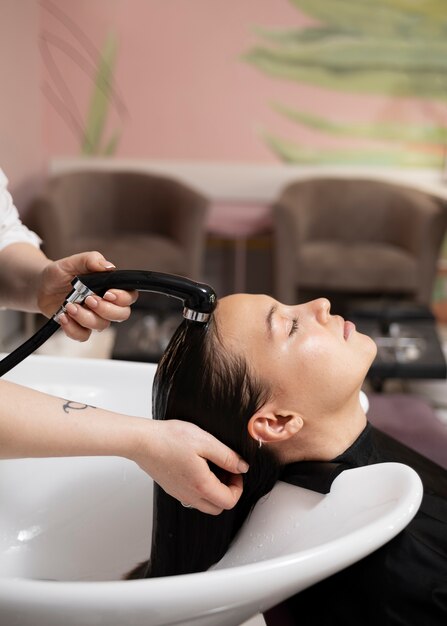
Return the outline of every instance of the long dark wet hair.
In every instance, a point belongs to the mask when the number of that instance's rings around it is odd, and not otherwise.
[[[247,431],[248,421],[270,396],[269,386],[254,376],[243,356],[230,354],[224,348],[213,316],[207,325],[184,320],[174,334],[157,368],[153,388],[153,418],[187,420],[207,431],[236,451],[249,463],[250,469],[244,476],[243,494],[234,508],[215,516],[184,507],[155,484],[154,497],[152,543],[150,560],[142,563],[125,577],[129,579],[184,574],[206,570],[224,555],[231,541],[257,501],[271,490],[279,476],[280,466],[274,455],[265,447],[260,448]],[[219,476],[219,467],[210,467]]]

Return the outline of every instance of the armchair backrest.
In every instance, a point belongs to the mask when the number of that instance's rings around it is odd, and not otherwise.
[[[379,242],[395,245],[417,253],[421,229],[426,221],[437,221],[436,232],[443,234],[446,222],[446,214],[441,202],[424,192],[384,181],[364,179],[319,178],[300,181],[288,185],[283,191],[277,203],[278,207],[290,213],[289,217],[295,221],[296,235],[301,241],[310,240],[337,240],[348,243],[363,241],[368,242]]]
[[[26,218],[27,225],[38,233],[43,240],[46,253],[54,259],[66,255],[67,243],[78,239],[80,235],[105,239],[112,236],[148,233],[171,240],[186,250],[189,257],[201,255],[205,214],[209,203],[203,195],[182,182],[163,176],[144,172],[85,170],[60,174],[51,178],[43,192],[32,204]]]

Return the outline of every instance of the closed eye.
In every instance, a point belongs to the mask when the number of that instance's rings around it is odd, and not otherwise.
[[[298,327],[298,318],[296,317],[292,319],[292,324],[289,333],[289,337],[290,337],[297,331]]]

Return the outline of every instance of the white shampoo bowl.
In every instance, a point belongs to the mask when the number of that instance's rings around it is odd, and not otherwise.
[[[210,571],[197,574],[138,581],[124,581],[119,578],[138,562],[147,558],[150,542],[152,495],[152,481],[132,462],[109,457],[104,458],[32,459],[0,462],[0,623],[5,626],[158,626],[167,625],[236,626],[292,595],[351,564],[382,545],[405,527],[417,511],[421,498],[421,482],[416,473],[405,465],[390,463],[347,471],[337,478],[329,495],[325,496],[280,482],[270,494],[260,502],[223,560]],[[150,416],[151,386],[155,367],[148,364],[32,355],[4,378],[62,397],[144,417]]]

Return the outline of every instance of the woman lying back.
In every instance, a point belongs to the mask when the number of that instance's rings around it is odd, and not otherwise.
[[[182,574],[206,570],[220,559],[258,499],[270,491],[284,470],[294,483],[305,486],[310,466],[318,485],[319,470],[335,459],[337,469],[331,478],[344,469],[386,460],[399,460],[399,444],[384,437],[369,425],[359,400],[359,392],[376,353],[376,346],[371,338],[356,331],[354,324],[330,313],[330,302],[324,298],[295,306],[286,306],[267,296],[238,294],[221,299],[209,323],[205,325],[184,321],[176,331],[157,368],[153,391],[153,418],[158,419],[179,419],[191,421],[211,433],[236,451],[249,463],[250,469],[244,477],[244,492],[235,507],[214,517],[186,507],[155,486],[151,558],[130,573],[129,578]],[[428,607],[423,607],[424,622],[417,621],[418,612],[411,608],[408,624],[441,624],[447,617],[447,590],[446,539],[447,510],[444,492],[437,524],[424,511],[425,533],[429,544],[435,535],[436,548],[426,553],[426,541],[404,530],[391,544],[407,547],[401,536],[407,532],[408,542],[425,551],[419,562],[417,551],[407,553],[394,572],[389,572],[390,560],[374,576],[384,573],[388,585],[400,584],[402,572],[413,571],[402,605],[402,594],[397,603],[400,614],[408,604],[434,596],[426,593],[424,576],[420,577],[419,563],[428,564],[431,588],[438,591],[440,605],[429,607],[440,620],[430,621]],[[373,617],[354,615],[352,623],[389,624],[385,616],[386,602],[379,603],[382,613]],[[349,586],[338,598],[340,623],[349,624],[343,604],[349,605]],[[436,465],[439,475],[434,483],[445,490],[447,473]],[[321,491],[328,491],[327,472],[322,470]],[[369,579],[358,592],[367,602]],[[326,608],[312,605],[314,624],[318,624],[316,612]],[[331,624],[338,624],[336,610],[331,606]],[[305,624],[299,607],[299,624]],[[337,575],[327,580],[337,583]]]

